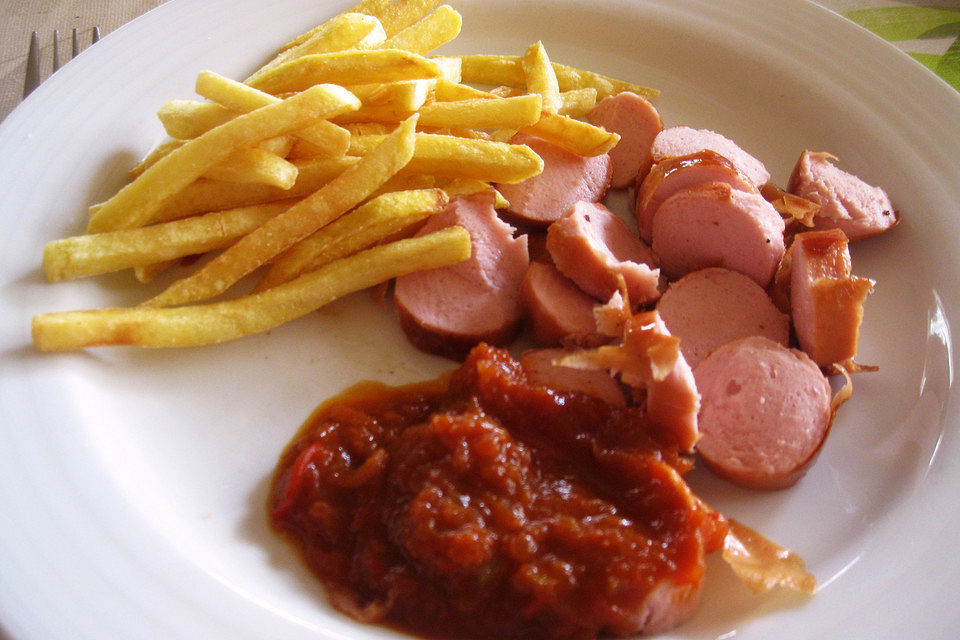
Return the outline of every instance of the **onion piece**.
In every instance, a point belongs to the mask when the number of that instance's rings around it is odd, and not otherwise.
[[[774,543],[752,529],[733,519],[728,517],[728,531],[724,541],[722,555],[724,560],[752,592],[757,593],[765,592],[777,587],[785,587],[801,593],[812,594],[816,591],[816,580],[805,568],[803,560],[795,553]]]

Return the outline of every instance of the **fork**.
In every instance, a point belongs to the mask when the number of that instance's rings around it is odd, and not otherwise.
[[[40,72],[40,50],[39,35],[37,31],[33,31],[31,35],[28,53],[26,74],[23,94],[24,98],[28,95],[41,83]],[[57,71],[61,66],[59,47],[60,35],[59,30],[53,30],[53,51],[52,72]],[[78,28],[73,28],[71,42],[71,59],[77,56],[80,51]],[[99,27],[93,27],[91,39],[91,44],[98,42],[101,37]]]

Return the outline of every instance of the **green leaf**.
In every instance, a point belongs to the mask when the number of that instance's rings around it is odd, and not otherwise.
[[[934,71],[949,84],[960,91],[960,38],[957,38],[951,45],[941,58]]]
[[[910,56],[925,66],[932,71],[936,72],[937,65],[939,64],[943,56],[938,54],[934,54],[913,52],[907,52]]]
[[[919,6],[903,6],[849,11],[844,16],[889,41],[897,41],[917,39],[925,37],[941,37],[945,35],[960,35],[960,8],[950,8]]]

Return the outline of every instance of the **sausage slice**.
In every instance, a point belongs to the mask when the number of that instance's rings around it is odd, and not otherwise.
[[[562,392],[576,392],[598,398],[614,406],[623,407],[628,403],[619,383],[604,370],[576,368],[555,364],[562,358],[572,352],[563,349],[553,348],[531,350],[522,354],[520,362],[529,380],[535,384],[546,386]]]
[[[821,367],[828,368],[835,363],[846,365],[855,357],[858,347],[859,327],[862,321],[864,300],[874,287],[872,280],[851,275],[851,263],[847,239],[841,229],[804,232],[796,235],[790,249],[790,304],[796,336],[800,347]]]
[[[755,335],[764,336],[784,346],[788,346],[790,334],[790,318],[776,307],[766,292],[754,281],[741,273],[721,268],[708,268],[693,272],[670,284],[657,304],[657,309],[671,334],[680,338],[680,348],[688,364],[694,368],[711,352],[722,345],[740,338]]]
[[[622,92],[605,98],[587,114],[587,119],[593,124],[620,135],[620,142],[609,152],[613,167],[612,187],[618,188],[628,187],[642,180],[649,170],[652,164],[651,150],[653,141],[663,128],[663,122],[655,107],[643,97],[631,92]]]
[[[490,191],[454,198],[444,210],[432,216],[418,234],[422,234],[454,225],[464,226],[470,234],[472,243],[471,257],[465,261],[447,267],[409,274],[396,279],[394,298],[401,326],[412,343],[422,350],[457,359],[463,358],[472,346],[482,341],[497,345],[506,345],[517,335],[521,319],[520,285],[529,262],[526,237],[514,238],[512,227],[499,219],[494,208],[494,195]]]
[[[547,247],[558,269],[587,293],[604,302],[619,290],[619,275],[625,281],[631,304],[636,306],[659,298],[659,271],[655,254],[635,234],[624,221],[601,204],[578,202],[564,216],[549,227],[547,235]]]
[[[801,155],[793,171],[788,184],[788,192],[819,204],[820,210],[813,218],[815,229],[837,228],[843,231],[851,242],[878,234],[898,224],[898,216],[889,197],[882,188],[870,185],[856,176],[844,171],[835,165],[836,158],[827,152],[813,152],[805,150]]]
[[[578,155],[536,137],[525,134],[518,134],[511,139],[511,144],[527,144],[543,159],[544,169],[540,174],[516,184],[497,183],[497,189],[510,203],[508,210],[513,216],[526,223],[543,227],[560,218],[578,201],[599,202],[609,189],[612,177],[612,162],[608,154],[590,157]]]
[[[711,182],[677,192],[661,204],[653,221],[653,250],[660,259],[661,270],[672,278],[678,278],[692,271],[708,267],[722,267],[743,273],[764,287],[770,282],[784,253],[784,221],[771,204],[758,193],[738,190],[725,183]]]
[[[697,449],[706,466],[719,475],[745,488],[778,489],[791,486],[803,476],[825,439],[832,421],[831,388],[818,366],[802,351],[787,348],[764,337],[752,336],[729,343],[711,353],[693,371],[701,398],[699,420],[700,438]]]
[[[659,162],[667,157],[688,155],[705,150],[711,150],[729,159],[735,167],[758,187],[768,182],[770,178],[770,174],[761,161],[748,153],[731,140],[720,134],[706,129],[695,129],[684,126],[677,126],[663,130],[655,139],[652,149],[653,162]]]
[[[711,150],[704,150],[693,154],[666,158],[655,165],[639,185],[635,205],[635,211],[640,235],[648,244],[652,239],[653,218],[657,209],[668,197],[681,190],[710,182],[725,182],[737,190],[752,191],[756,188],[749,179],[737,170],[735,166],[730,160]]]
[[[595,300],[578,288],[574,282],[566,277],[552,264],[540,262],[531,262],[524,277],[521,287],[521,297],[528,322],[537,343],[542,346],[557,346],[565,342],[565,339],[596,335],[596,322],[594,318]]]

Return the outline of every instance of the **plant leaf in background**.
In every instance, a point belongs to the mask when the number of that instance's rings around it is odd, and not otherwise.
[[[960,36],[960,8],[953,8],[918,6],[902,6],[849,11],[843,15],[888,41],[899,41],[952,36]],[[956,89],[960,91],[960,37],[957,37],[943,55],[925,53],[907,52],[914,58],[929,68]]]

